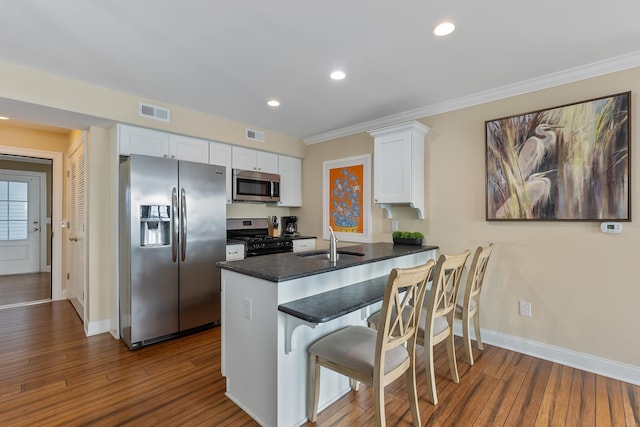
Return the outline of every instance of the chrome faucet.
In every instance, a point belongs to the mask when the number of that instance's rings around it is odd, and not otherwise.
[[[331,226],[329,226],[330,234],[331,234],[330,238],[329,247],[329,259],[331,263],[335,263],[336,262],[338,257],[337,252],[337,239]]]

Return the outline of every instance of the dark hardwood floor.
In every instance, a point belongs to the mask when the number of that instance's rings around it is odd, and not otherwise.
[[[0,426],[183,426],[257,426],[255,422],[224,395],[225,380],[220,373],[220,327],[132,351],[108,334],[85,337],[81,323],[69,301],[46,303],[0,310]],[[464,360],[462,342],[458,339],[457,344],[460,384],[451,383],[444,345],[436,350],[436,369],[439,404],[433,407],[423,396],[420,400],[422,425],[470,426],[640,426],[640,387],[487,345],[482,353],[476,350],[477,363],[471,368]],[[363,385],[359,391],[348,394],[319,414],[318,426],[373,426],[372,396],[371,389]],[[386,418],[389,426],[412,426],[403,379],[386,388]],[[417,371],[420,396],[427,395],[423,365]]]
[[[0,275],[0,307],[10,305],[34,301],[45,300],[51,298],[51,273],[46,272],[44,273],[38,273],[14,275]]]

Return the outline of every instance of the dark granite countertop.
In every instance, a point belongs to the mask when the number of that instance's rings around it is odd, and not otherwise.
[[[284,236],[289,237],[293,240],[310,239],[315,239],[318,237],[314,236],[304,236],[306,235],[290,236],[285,234]]]
[[[278,310],[311,323],[324,323],[382,300],[388,280],[388,276],[382,276],[337,289],[325,292],[286,303],[278,306]]]
[[[245,245],[245,242],[241,240],[229,239],[227,240],[226,241],[226,245],[231,245],[240,244]]]
[[[294,253],[284,253],[252,257],[242,260],[217,262],[217,267],[273,282],[282,282],[355,266],[437,249],[437,246],[394,245],[393,243],[381,242],[377,243],[359,244],[351,246],[339,247],[337,251],[345,251],[362,253],[362,256],[342,256],[335,264],[331,264],[327,258],[299,256],[303,254],[315,253],[320,251],[313,251]]]

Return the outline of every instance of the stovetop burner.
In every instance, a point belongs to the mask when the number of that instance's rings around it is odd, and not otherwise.
[[[293,243],[290,236],[282,236],[274,237],[268,235],[268,222],[266,218],[247,218],[243,219],[227,219],[227,240],[237,240],[245,242],[246,252],[247,256],[254,256],[293,251]]]

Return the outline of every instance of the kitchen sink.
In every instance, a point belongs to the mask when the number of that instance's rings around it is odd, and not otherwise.
[[[296,254],[297,256],[306,258],[315,259],[329,259],[329,250],[320,250],[318,251],[314,251],[304,252]],[[341,250],[337,250],[338,259],[348,259],[354,257],[361,257],[365,255],[364,253],[349,251]]]

